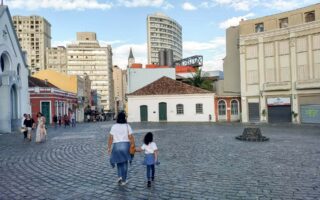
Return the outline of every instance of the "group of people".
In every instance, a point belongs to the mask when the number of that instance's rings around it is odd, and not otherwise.
[[[132,130],[131,126],[127,123],[126,116],[124,112],[120,112],[117,117],[117,123],[112,126],[110,131],[107,149],[107,151],[110,156],[110,164],[114,167],[116,164],[117,168],[117,172],[118,176],[117,183],[122,186],[126,185],[128,183],[127,179],[128,167],[128,162],[131,162],[133,158],[133,154],[130,154],[131,142],[129,138],[132,136]],[[143,145],[140,147],[135,148],[135,152],[140,152],[144,151],[144,160],[143,164],[147,166],[146,167],[147,187],[151,187],[152,182],[155,180],[155,165],[159,164],[158,159],[158,149],[156,144],[153,140],[153,135],[150,131],[144,136]]]
[[[65,129],[68,125],[69,127],[71,122],[71,126],[74,127],[76,126],[76,117],[74,112],[72,112],[71,111],[70,116],[66,114],[63,116],[61,116],[60,112],[59,115],[54,115],[52,119],[54,128],[61,127],[63,122]]]
[[[36,134],[35,141],[36,143],[40,143],[46,141],[47,134],[46,125],[46,119],[40,111],[37,115],[37,122],[34,121],[30,114],[24,114],[22,122],[22,131],[24,135],[24,139],[25,139],[31,142],[33,130],[37,129],[36,130]]]

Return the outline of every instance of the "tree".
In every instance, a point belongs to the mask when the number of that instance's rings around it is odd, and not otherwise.
[[[197,71],[193,74],[191,78],[188,79],[187,83],[193,86],[198,87],[199,87],[206,90],[213,91],[213,81],[211,80],[205,79],[203,76],[202,71],[201,69],[197,69]]]

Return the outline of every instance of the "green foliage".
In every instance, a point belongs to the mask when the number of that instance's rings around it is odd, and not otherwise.
[[[201,88],[206,90],[213,91],[213,81],[211,80],[205,79],[202,75],[202,71],[201,69],[197,69],[197,71],[193,74],[191,78],[188,79],[187,83],[193,86]]]

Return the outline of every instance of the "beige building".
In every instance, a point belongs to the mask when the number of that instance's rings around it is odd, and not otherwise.
[[[183,51],[182,46],[182,29],[181,25],[176,22],[176,21],[161,13],[157,13],[150,15],[148,15],[147,20],[147,28],[148,62],[150,64],[159,64],[159,51],[165,49],[171,49],[173,52],[173,60],[181,60]]]
[[[23,50],[27,52],[27,63],[30,67],[31,73],[33,73],[40,70],[45,69],[46,63],[46,48],[51,48],[51,25],[45,18],[38,16],[13,16],[13,21],[18,38],[21,46]]]
[[[98,95],[101,95],[101,104],[105,111],[110,110],[114,110],[114,99],[112,71],[112,49],[110,45],[106,47],[101,47],[98,42],[96,37],[96,33],[90,32],[77,32],[77,39],[74,43],[67,45],[67,61],[68,65],[67,70],[69,74],[82,76],[86,73],[89,77],[91,81],[91,90],[97,90]]]
[[[241,73],[242,117],[243,122],[265,121],[272,122],[285,122],[320,123],[320,3],[303,8],[265,17],[240,22],[240,65]]]
[[[65,47],[63,46],[57,46],[59,47],[46,48],[46,69],[50,69],[63,73],[67,74],[67,52]]]
[[[121,70],[118,66],[114,66],[113,69],[113,78],[114,92],[115,108],[115,112],[117,115],[118,111],[120,111],[124,109],[125,92],[124,87],[123,70]]]

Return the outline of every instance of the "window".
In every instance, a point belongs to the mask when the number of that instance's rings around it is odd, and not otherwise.
[[[255,24],[255,32],[263,32],[264,30],[264,24],[262,23],[257,23],[259,24]]]
[[[184,108],[182,104],[177,104],[176,106],[176,110],[177,114],[184,114]]]
[[[224,100],[220,100],[218,103],[218,107],[219,115],[226,115],[226,104]]]
[[[196,104],[196,114],[203,114],[203,104]]]
[[[288,27],[288,18],[281,18],[283,19],[279,19],[279,24],[280,28],[284,28]]]
[[[20,76],[20,64],[18,64],[17,69],[17,75]]]
[[[238,101],[236,100],[232,100],[231,103],[231,115],[238,115]]]
[[[310,22],[315,21],[315,13],[316,12],[313,11],[305,13],[305,22]]]

